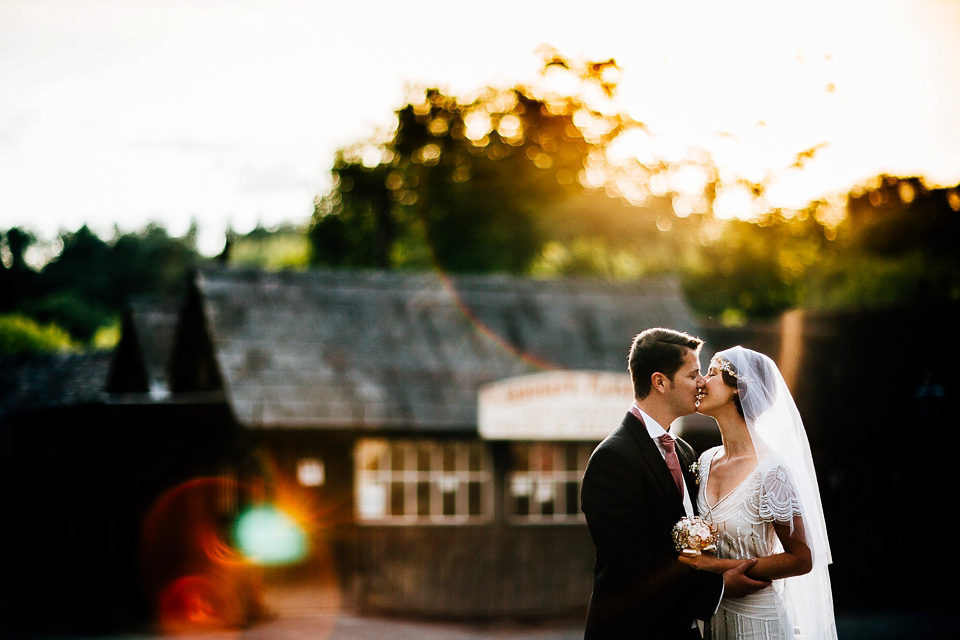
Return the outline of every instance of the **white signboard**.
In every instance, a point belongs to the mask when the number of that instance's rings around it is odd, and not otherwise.
[[[632,383],[628,374],[586,371],[558,371],[511,378],[480,387],[478,402],[478,426],[481,437],[490,440],[601,440],[620,424],[629,408],[633,397]]]

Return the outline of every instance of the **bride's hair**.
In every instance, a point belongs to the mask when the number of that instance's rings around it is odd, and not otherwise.
[[[738,385],[736,377],[727,371],[725,370],[721,370],[722,379],[726,386],[734,390],[733,399],[736,409],[741,418],[744,418],[743,406],[738,391]]]

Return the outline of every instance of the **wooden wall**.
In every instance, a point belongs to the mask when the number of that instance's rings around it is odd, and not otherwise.
[[[341,590],[342,605],[364,612],[451,617],[534,616],[579,615],[585,611],[592,586],[594,550],[585,524],[542,525],[509,523],[504,516],[504,492],[509,446],[505,443],[490,443],[494,468],[494,515],[489,522],[476,525],[380,525],[357,523],[353,517],[352,435],[312,431],[260,433],[257,439],[261,448],[289,478],[298,458],[313,455],[323,458],[328,469],[326,486],[312,490],[321,514],[315,536],[322,547],[320,557],[311,557],[299,567],[272,571],[272,578],[294,584],[325,579],[317,570],[328,553]]]
[[[592,587],[593,547],[585,526],[569,525],[506,525],[502,526],[436,527],[361,527],[357,540],[358,559],[355,587],[356,603],[359,610],[442,616],[542,616],[575,615],[585,611]]]

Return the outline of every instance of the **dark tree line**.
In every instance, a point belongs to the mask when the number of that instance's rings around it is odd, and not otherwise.
[[[551,226],[541,233],[539,253],[513,259],[516,273],[541,276],[584,275],[631,278],[653,273],[679,273],[694,309],[703,316],[727,322],[772,317],[790,308],[862,308],[919,305],[960,301],[960,186],[929,188],[921,179],[880,176],[871,184],[851,190],[839,212],[821,213],[828,203],[819,202],[800,212],[772,212],[758,221],[715,221],[705,214],[676,217],[666,199],[657,200],[640,209],[595,189],[557,198]],[[2,322],[14,316],[63,329],[78,346],[88,346],[98,330],[115,324],[126,301],[137,294],[180,294],[193,265],[202,258],[196,251],[192,233],[177,239],[155,224],[137,233],[118,234],[111,240],[103,240],[86,227],[60,235],[61,252],[39,270],[31,267],[25,257],[35,238],[17,227],[0,233],[0,335],[9,330]],[[231,234],[229,262],[271,268],[303,268],[310,254],[306,232],[288,226],[276,230],[256,229],[247,235]],[[487,237],[462,240],[474,248],[462,260],[478,260],[476,252],[488,251],[495,257],[470,267],[476,271],[505,270],[501,249],[506,242]],[[357,249],[350,259],[325,260],[322,243],[314,243],[312,254],[321,256],[318,264],[376,268],[382,265],[373,254]],[[53,348],[65,338],[52,337],[37,345],[14,344],[0,336],[0,351],[21,348]],[[413,260],[394,268],[434,268],[436,256],[424,254],[422,265]],[[315,225],[308,237],[317,240],[319,230]],[[345,252],[351,246],[347,240],[337,247]],[[447,250],[456,257],[456,245]]]
[[[88,345],[99,329],[115,324],[126,301],[132,296],[147,294],[177,294],[185,287],[187,274],[198,258],[192,231],[182,238],[171,238],[161,226],[152,225],[138,233],[117,234],[110,242],[102,239],[85,226],[76,231],[63,233],[58,239],[62,246],[57,256],[36,271],[30,267],[25,257],[28,249],[36,241],[29,233],[17,228],[9,229],[0,238],[8,258],[0,266],[0,315],[28,318],[40,325],[54,325],[63,329],[79,346]]]

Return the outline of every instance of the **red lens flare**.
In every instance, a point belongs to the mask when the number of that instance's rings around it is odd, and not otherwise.
[[[261,575],[226,539],[224,523],[229,521],[239,487],[236,481],[219,478],[200,478],[183,483],[165,493],[154,505],[145,517],[142,542],[142,562],[144,582],[149,596],[155,604],[157,623],[165,631],[208,630],[243,627],[265,616]]]
[[[209,477],[192,479],[168,490],[156,501],[144,519],[141,556],[143,581],[149,598],[153,602],[156,625],[164,633],[242,629],[288,612],[312,608],[329,612],[339,610],[341,597],[335,559],[324,543],[328,530],[335,526],[330,513],[343,511],[334,505],[323,505],[314,488],[299,486],[294,478],[286,476],[268,455],[260,458],[259,475],[246,484],[229,478]],[[262,558],[248,557],[233,536],[244,515],[260,511],[283,513],[305,538],[305,555],[283,563],[262,563]],[[277,550],[268,548],[268,557]],[[275,542],[273,534],[265,537]]]

